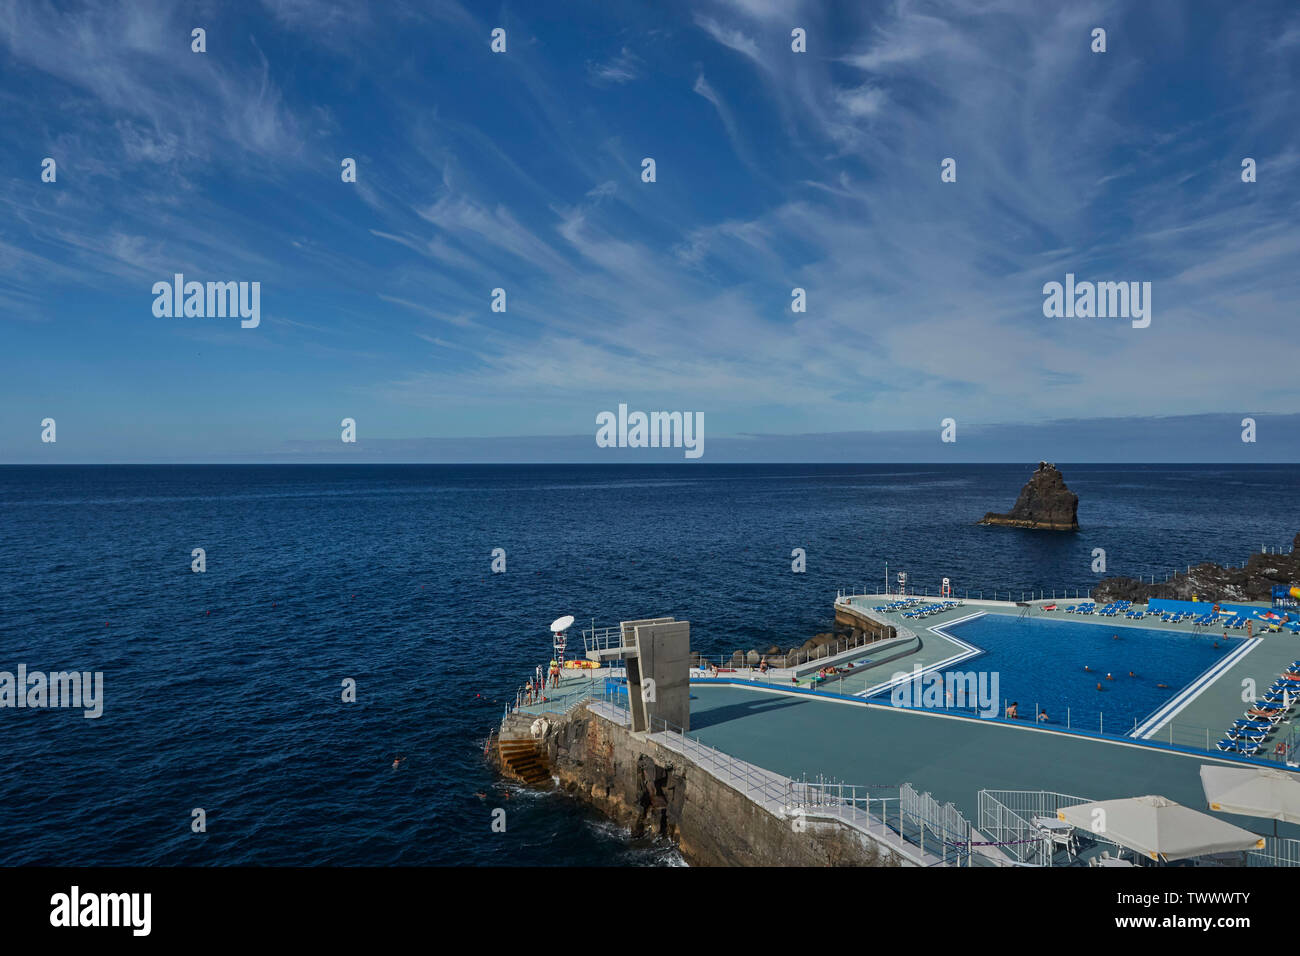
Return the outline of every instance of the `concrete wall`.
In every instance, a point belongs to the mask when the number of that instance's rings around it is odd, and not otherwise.
[[[770,813],[680,755],[661,747],[645,734],[635,733],[581,707],[567,718],[552,722],[541,743],[562,788],[587,802],[637,836],[657,836],[673,841],[690,865],[751,866],[899,865],[899,861],[858,831],[836,824],[804,820],[802,832],[789,820]]]
[[[690,623],[682,621],[638,625],[635,629],[635,645],[638,650],[639,680],[644,682],[647,678],[654,682],[648,686],[654,693],[645,693],[645,706],[648,717],[658,717],[683,730],[689,730],[690,710],[689,670],[690,666]],[[636,692],[629,680],[629,693]],[[658,729],[648,723],[650,731]],[[628,659],[629,673],[633,662]]]
[[[892,638],[897,636],[897,632],[893,626],[878,622],[852,606],[844,603],[836,603],[835,608],[835,617],[837,624],[844,627],[855,629],[874,635],[877,639],[884,638]]]

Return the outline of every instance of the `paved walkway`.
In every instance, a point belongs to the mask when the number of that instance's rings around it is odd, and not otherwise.
[[[738,758],[790,777],[825,775],[859,786],[897,787],[904,782],[931,793],[938,801],[951,801],[978,827],[977,793],[980,789],[1051,790],[1095,800],[1157,793],[1201,811],[1207,810],[1198,770],[1203,763],[1232,763],[1209,755],[1187,755],[1133,742],[1103,740],[1036,728],[858,703],[825,700],[722,684],[692,686],[692,737]],[[1256,832],[1271,833],[1271,821],[1222,814],[1224,819]],[[1279,835],[1300,838],[1300,826],[1279,823]]]
[[[906,860],[918,866],[936,866],[943,862],[941,858],[905,841],[887,827],[878,816],[845,806],[804,806],[812,801],[808,789],[803,783],[715,749],[693,737],[669,732],[658,732],[646,736],[655,743],[688,759],[695,765],[778,818],[792,818],[792,811],[797,807],[804,818],[834,820],[868,834]],[[594,701],[589,705],[592,712],[625,726],[629,721],[627,712],[604,701]]]

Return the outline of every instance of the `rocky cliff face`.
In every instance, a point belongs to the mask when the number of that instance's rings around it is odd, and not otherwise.
[[[1037,469],[1023,488],[1012,510],[1005,514],[987,512],[980,524],[1051,530],[1078,530],[1077,514],[1078,496],[1067,488],[1060,472],[1055,466],[1041,461]]]
[[[1129,577],[1114,577],[1103,580],[1091,593],[1096,601],[1128,600],[1143,603],[1152,598],[1190,600],[1194,594],[1201,601],[1270,601],[1273,585],[1300,583],[1300,533],[1294,538],[1292,554],[1254,554],[1243,568],[1227,568],[1208,562],[1193,567],[1189,572],[1175,575],[1168,581],[1145,583]]]
[[[794,826],[789,818],[768,811],[728,783],[724,783],[696,763],[643,734],[638,734],[580,707],[574,714],[551,721],[538,742],[563,791],[585,802],[629,830],[634,838],[656,838],[674,843],[691,866],[897,866],[901,862],[892,852],[846,827],[810,818],[806,825]]]

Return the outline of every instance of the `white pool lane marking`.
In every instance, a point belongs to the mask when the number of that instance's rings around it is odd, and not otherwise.
[[[1133,731],[1129,736],[1141,739],[1152,737],[1160,726],[1170,721],[1213,684],[1230,668],[1241,660],[1262,642],[1262,638],[1252,638],[1226,656],[1159,708]]]
[[[930,626],[928,630],[952,642],[962,648],[959,652],[945,659],[924,667],[919,671],[910,671],[900,676],[878,684],[854,695],[863,698],[874,696],[894,687],[911,681],[926,674],[946,668],[983,653],[984,649],[978,647],[947,633],[944,629],[985,615],[987,612],[981,611],[953,620]]]

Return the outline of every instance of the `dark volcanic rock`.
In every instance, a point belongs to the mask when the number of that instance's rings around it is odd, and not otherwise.
[[[1270,601],[1273,585],[1300,583],[1300,534],[1296,534],[1291,554],[1253,554],[1243,568],[1227,568],[1208,562],[1195,566],[1188,572],[1174,575],[1167,581],[1147,583],[1128,577],[1114,577],[1103,580],[1092,592],[1094,600],[1106,602],[1122,599],[1143,603],[1153,598],[1162,599],[1191,600],[1193,595],[1205,602],[1238,601]]]
[[[988,512],[979,524],[1053,530],[1078,530],[1077,513],[1078,497],[1066,487],[1060,471],[1052,464],[1042,462],[1023,488],[1011,512],[1004,514]]]

